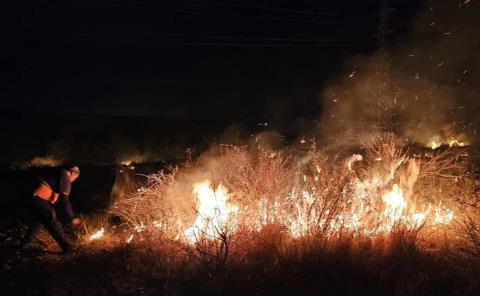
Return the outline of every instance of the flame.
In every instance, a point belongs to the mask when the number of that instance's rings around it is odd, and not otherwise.
[[[422,212],[419,212],[412,215],[412,222],[414,227],[417,228],[424,224],[427,218],[427,214]]]
[[[128,158],[123,158],[118,160],[118,164],[129,167],[130,166],[133,164],[139,164],[147,162],[148,160],[152,160],[152,158],[146,155],[135,154],[133,155],[129,155]]]
[[[469,144],[466,142],[461,142],[456,139],[451,139],[449,142],[449,147],[463,147],[467,145]]]
[[[142,221],[140,224],[135,226],[134,229],[137,233],[139,233],[145,230],[147,227]]]
[[[56,167],[62,165],[63,161],[63,160],[57,157],[49,155],[45,156],[37,156],[32,159],[29,161],[24,162],[18,165],[20,169],[28,169],[34,167],[39,167],[37,168],[44,167]]]
[[[152,224],[154,227],[159,229],[162,228],[163,224],[163,222],[161,221],[153,221]]]
[[[362,181],[358,180],[355,185],[356,191],[352,195],[349,202],[336,215],[331,215],[328,209],[322,213],[313,207],[321,199],[318,192],[310,190],[298,190],[294,188],[287,197],[263,198],[259,200],[257,206],[258,212],[249,214],[247,224],[251,224],[252,230],[259,231],[269,224],[281,224],[287,228],[291,237],[298,238],[306,235],[315,229],[324,228],[329,230],[325,233],[332,236],[343,229],[364,235],[373,235],[391,232],[396,225],[416,230],[426,224],[431,225],[448,224],[452,221],[454,213],[440,204],[435,207],[429,205],[425,211],[417,211],[414,204],[409,204],[408,200],[417,177],[419,168],[417,162],[409,162],[408,177],[404,177],[404,186],[394,183],[390,189],[377,197],[383,202],[383,210],[372,219],[372,212],[377,212],[368,200],[383,185],[381,178],[377,177],[372,180]],[[211,189],[211,184],[209,180],[195,184],[193,192],[196,196],[198,201],[198,214],[193,225],[183,232],[189,242],[194,243],[201,238],[214,239],[219,237],[219,233],[227,226],[235,231],[235,215],[240,207],[229,204],[228,190],[220,184],[215,191]],[[303,181],[308,177],[303,175]]]
[[[103,237],[105,232],[104,228],[102,227],[101,229],[97,231],[93,234],[91,235],[89,239],[90,241],[97,240]]]
[[[399,188],[398,184],[394,184],[392,190],[386,193],[381,197],[386,207],[384,214],[391,223],[398,222],[401,217],[406,207],[406,203],[403,195],[403,191]]]
[[[356,166],[365,160],[361,154],[354,154],[341,163],[341,172],[345,178],[345,183],[338,183],[329,179],[327,169],[316,164],[296,175],[293,184],[288,193],[283,195],[260,196],[247,205],[243,206],[248,197],[242,200],[241,209],[234,199],[242,194],[234,195],[223,184],[213,185],[209,179],[194,184],[192,192],[196,200],[196,216],[193,223],[184,229],[181,217],[177,217],[179,222],[175,227],[175,238],[193,244],[202,240],[212,240],[221,238],[224,233],[233,233],[241,228],[250,231],[259,232],[269,225],[280,225],[293,239],[320,233],[327,236],[334,236],[346,230],[357,236],[373,236],[391,233],[397,226],[410,230],[419,230],[425,226],[447,225],[454,219],[454,212],[440,203],[436,204],[427,203],[435,197],[414,196],[422,193],[415,186],[421,175],[421,163],[418,159],[392,153],[392,155],[372,155],[367,162],[376,161],[368,174],[360,173]],[[168,229],[168,221],[158,220],[136,223],[125,243],[130,243],[135,233],[139,233],[145,230],[159,230]],[[103,228],[92,236],[91,240],[100,238],[103,234]],[[432,141],[432,149],[439,147],[438,138]],[[266,157],[278,157],[273,153],[268,153]],[[336,191],[334,186],[338,186],[340,191]]]
[[[434,220],[434,224],[448,224],[452,221],[454,216],[454,212],[452,210],[446,209],[448,210],[443,210],[440,205],[436,208],[435,209]]]
[[[436,136],[428,142],[427,147],[431,148],[433,151],[443,145],[447,145],[450,147],[464,147],[469,145],[468,141],[463,141],[459,139],[461,138],[465,138],[465,136],[461,134],[457,136],[459,137],[452,136],[447,138],[442,138],[438,136]]]
[[[193,192],[196,196],[198,204],[197,217],[192,226],[184,231],[185,236],[189,242],[193,243],[201,238],[212,239],[217,237],[220,231],[224,230],[233,215],[237,212],[238,208],[237,206],[228,205],[229,198],[227,189],[221,184],[219,184],[216,190],[211,190],[211,181],[207,180],[200,183],[194,184]]]
[[[453,218],[453,211],[445,208],[440,204],[436,207],[428,206],[426,211],[417,211],[414,203],[408,204],[409,197],[413,194],[413,186],[417,179],[420,168],[418,162],[410,161],[401,187],[397,182],[390,189],[380,196],[384,209],[376,216],[372,217],[372,212],[378,212],[369,202],[369,198],[375,198],[376,192],[383,184],[382,178],[378,177],[371,180],[362,181],[358,180],[354,185],[355,191],[337,215],[330,215],[328,208],[322,215],[321,211],[315,210],[314,205],[323,198],[316,192],[307,190],[303,191],[292,190],[285,199],[277,197],[273,200],[266,198],[259,201],[259,218],[254,223],[257,231],[269,224],[279,223],[287,227],[291,236],[295,238],[305,236],[312,230],[322,228],[327,229],[326,235],[334,235],[343,229],[362,235],[372,235],[391,232],[396,225],[411,229],[418,229],[426,224],[430,225],[449,224]]]
[[[440,142],[435,141],[437,140],[433,140],[429,143],[428,147],[429,147],[433,150],[434,150],[440,147],[443,144]]]

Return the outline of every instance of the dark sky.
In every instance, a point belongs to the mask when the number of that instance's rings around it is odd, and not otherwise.
[[[170,1],[115,1],[111,0],[53,1],[36,0],[16,8],[12,20],[12,49],[7,57],[8,73],[7,88],[3,90],[1,109],[33,110],[61,112],[129,116],[154,116],[205,119],[216,117],[235,120],[257,120],[313,118],[321,112],[318,95],[327,79],[332,79],[341,73],[343,60],[350,55],[374,52],[379,1],[368,0],[318,1],[293,1],[289,0],[263,1],[244,0]],[[393,40],[407,30],[409,20],[420,9],[421,1],[397,1],[391,4],[395,9],[390,26],[394,31]]]

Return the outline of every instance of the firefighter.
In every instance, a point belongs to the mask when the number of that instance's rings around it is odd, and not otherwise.
[[[48,178],[39,178],[38,183],[33,193],[32,201],[32,210],[33,222],[25,237],[23,247],[29,244],[35,237],[42,225],[46,228],[54,239],[61,247],[64,253],[70,252],[72,247],[65,233],[54,206],[60,205],[60,208],[69,223],[74,226],[79,225],[81,221],[78,217],[75,217],[69,198],[72,183],[80,176],[80,170],[77,166],[73,166],[66,169],[62,169],[52,176]]]

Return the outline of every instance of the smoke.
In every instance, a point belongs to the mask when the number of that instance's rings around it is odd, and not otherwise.
[[[358,56],[350,58],[345,64],[346,72],[340,81],[332,83],[321,94],[323,113],[320,126],[321,137],[327,142],[339,146],[352,145],[382,132],[393,132],[406,141],[427,144],[433,140],[443,143],[454,140],[473,143],[480,127],[480,121],[476,115],[480,109],[480,54],[480,6],[478,1],[426,1],[422,11],[413,21],[408,35],[395,43],[388,52],[380,52],[372,56]]]

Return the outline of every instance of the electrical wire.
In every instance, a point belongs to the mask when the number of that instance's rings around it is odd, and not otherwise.
[[[89,34],[93,33],[114,34],[136,35],[147,36],[160,36],[177,37],[200,38],[222,40],[243,40],[266,41],[282,41],[303,43],[306,42],[329,42],[333,43],[352,42],[369,42],[373,39],[321,39],[299,38],[289,38],[267,37],[259,37],[239,36],[211,35],[199,34],[197,35],[193,34],[175,33],[153,32],[129,31],[122,31],[120,32],[100,30],[98,29],[93,30],[89,28],[90,29],[76,28],[68,28],[62,27],[61,30],[64,31],[81,31],[88,32]],[[41,29],[49,29],[58,30],[58,28],[53,27],[49,26],[39,25],[35,25],[28,28]],[[31,36],[35,34],[29,34]]]
[[[329,43],[321,44],[319,43],[313,44],[273,43],[241,43],[197,42],[173,41],[140,40],[128,39],[100,39],[76,37],[71,37],[66,39],[62,38],[63,41],[71,40],[72,41],[92,41],[108,43],[118,43],[147,45],[174,46],[204,46],[227,47],[283,47],[285,48],[290,47],[294,48],[309,47],[329,48],[330,47],[346,47],[344,46],[355,47],[366,46],[366,44],[346,43],[338,44],[327,44]],[[50,36],[46,35],[42,36],[36,35],[25,34],[24,37],[30,37],[34,39],[59,39],[59,36]]]
[[[375,16],[373,15],[362,15],[354,14],[336,13],[328,12],[312,11],[292,9],[287,9],[270,7],[236,4],[221,2],[210,2],[191,0],[194,2],[208,4],[212,4],[222,6],[234,7],[243,8],[249,8],[259,10],[271,11],[280,12],[287,12],[300,14],[319,15],[326,16],[345,17],[349,17],[370,18]]]

